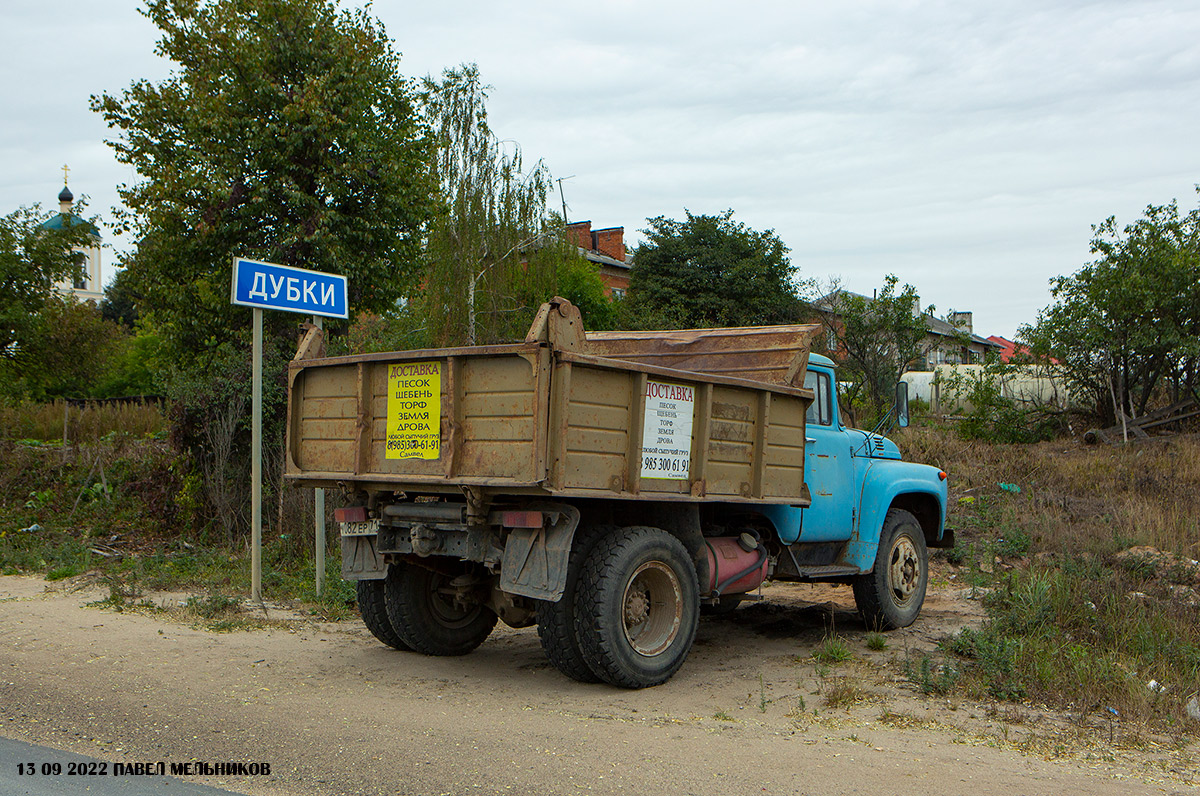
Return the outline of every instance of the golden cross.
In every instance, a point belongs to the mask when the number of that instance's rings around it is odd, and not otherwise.
[[[69,168],[65,163],[62,168],[64,176],[64,186],[66,186],[68,181],[68,176]]]

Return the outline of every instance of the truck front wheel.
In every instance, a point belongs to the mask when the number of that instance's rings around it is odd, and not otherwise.
[[[633,526],[599,540],[583,564],[576,596],[576,634],[582,655],[592,671],[603,680],[619,687],[636,688],[655,686],[668,680],[682,665],[692,645],[696,633],[699,611],[699,586],[695,567],[682,542],[661,529]]]
[[[497,615],[479,600],[477,592],[485,586],[467,566],[461,566],[461,574],[449,574],[408,563],[398,563],[391,566],[392,575],[385,582],[386,606],[388,618],[397,635],[413,650],[427,655],[448,656],[464,655],[475,649],[489,636],[497,621]],[[449,570],[460,566],[460,562],[447,562],[444,569]]]
[[[867,625],[872,629],[889,630],[906,627],[912,624],[918,615],[924,600],[928,578],[928,556],[923,530],[913,515],[906,510],[892,509],[887,512],[881,531],[878,550],[873,571],[854,580],[853,589],[857,606]]]

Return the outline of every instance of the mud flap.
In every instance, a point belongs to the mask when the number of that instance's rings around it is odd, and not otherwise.
[[[388,564],[375,550],[375,536],[343,536],[341,540],[342,550],[342,576],[344,580],[353,581],[382,579],[386,577]]]
[[[513,528],[508,537],[501,562],[500,589],[505,592],[557,603],[563,595],[566,583],[568,560],[573,539],[580,517],[579,509],[567,504],[543,504],[527,506],[532,510],[539,510],[549,517],[549,525],[538,528]]]

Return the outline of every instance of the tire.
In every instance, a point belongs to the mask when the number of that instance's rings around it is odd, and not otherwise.
[[[386,645],[401,651],[411,651],[412,649],[394,629],[387,614],[385,580],[359,580],[356,585],[357,602],[362,619],[368,630],[380,641]]]
[[[566,584],[562,598],[557,602],[540,602],[537,611],[537,631],[544,651],[551,663],[563,674],[569,678],[582,683],[598,683],[602,679],[593,671],[583,656],[576,633],[576,609],[578,581],[584,562],[598,540],[620,531],[616,526],[604,525],[577,529],[568,560]]]
[[[479,602],[466,606],[457,603],[447,592],[454,577],[409,563],[392,564],[392,577],[385,582],[387,616],[398,636],[415,651],[432,656],[455,656],[467,654],[480,645],[490,634],[498,619],[494,612]],[[463,575],[471,571],[463,564]]]
[[[694,641],[699,615],[699,587],[695,566],[680,540],[657,528],[632,527],[598,541],[582,566],[576,598],[576,633],[583,658],[593,672],[605,682],[628,689],[658,685],[669,679],[682,665]]]
[[[882,527],[876,560],[872,572],[854,579],[853,589],[857,606],[869,628],[883,630],[899,629],[911,625],[919,614],[926,592],[928,577],[928,556],[923,530],[911,512],[892,508],[887,513]]]
[[[717,603],[701,604],[700,609],[702,615],[717,617],[727,616],[737,609],[744,600],[744,594],[729,594],[720,596]]]

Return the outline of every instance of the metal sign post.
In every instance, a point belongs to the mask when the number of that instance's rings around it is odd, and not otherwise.
[[[317,598],[322,595],[325,576],[326,535],[325,512],[325,488],[315,488],[314,493],[315,533],[315,591]],[[323,319],[318,315],[313,315],[313,323],[319,329],[323,329]]]
[[[254,307],[253,312],[253,341],[252,392],[252,560],[252,589],[251,600],[262,606],[261,577],[262,509],[261,482],[262,436],[262,308]]]
[[[271,309],[319,316],[349,319],[347,279],[342,276],[234,257],[231,291],[232,304],[253,307],[252,446],[252,547],[251,556],[252,602],[262,605],[261,570],[262,520],[261,480],[262,438],[262,309]],[[319,595],[324,574],[324,491],[317,497],[318,513],[318,561],[317,587]]]

